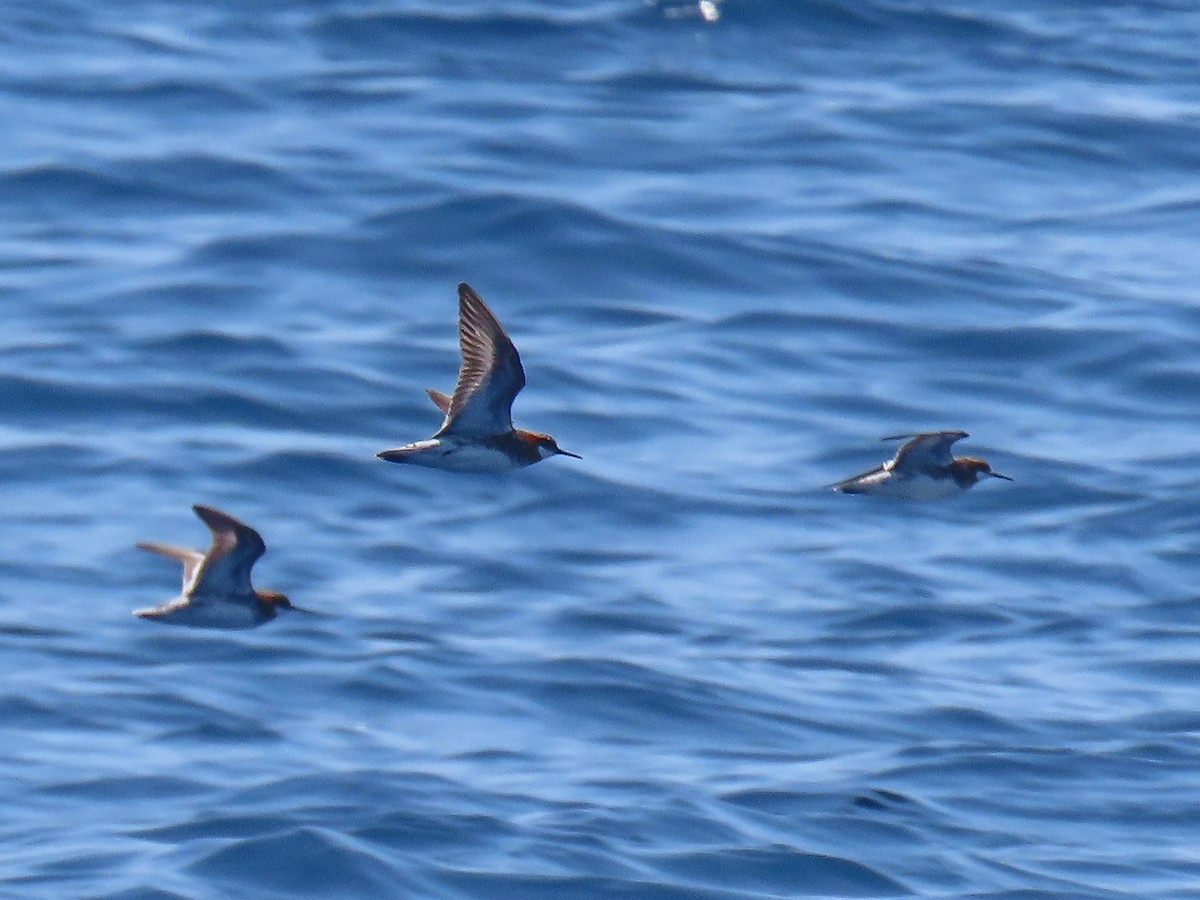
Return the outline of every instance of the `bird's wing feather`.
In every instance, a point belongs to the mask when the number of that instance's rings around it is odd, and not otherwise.
[[[204,554],[194,549],[152,542],[140,542],[135,545],[141,549],[168,557],[179,561],[183,565],[182,586],[182,591],[186,594],[198,568],[204,560]]]
[[[448,412],[452,398],[447,394],[441,391],[431,388],[427,388],[426,391],[430,398],[435,404],[444,414]]]
[[[889,462],[874,468],[837,482],[830,486],[834,491],[845,493],[858,493],[878,481],[890,468]]]
[[[895,456],[894,465],[901,468],[935,466],[949,466],[953,461],[952,444],[968,436],[966,432],[958,431],[926,432],[915,435],[899,435],[883,439],[892,440],[907,437],[911,439],[900,448]]]
[[[459,285],[461,366],[458,378],[443,425],[434,437],[450,434],[474,436],[486,436],[512,431],[511,406],[515,397],[525,384],[525,376],[518,352],[500,324],[479,295],[465,282]]]
[[[192,508],[212,531],[213,541],[191,584],[190,595],[203,594],[226,595],[252,593],[250,574],[254,563],[265,551],[265,544],[258,532],[236,519],[214,508],[198,505]]]

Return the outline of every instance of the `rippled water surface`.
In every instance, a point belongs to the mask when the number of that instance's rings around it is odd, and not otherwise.
[[[1195,588],[1200,527],[1200,252],[1200,18],[1191,2],[919,2],[915,0],[503,2],[177,2],[9,3],[0,12],[0,304],[0,667],[0,893],[55,898],[613,898],[727,900],[774,897],[1200,898],[1200,599]],[[488,299],[522,351],[529,381],[515,418],[578,453],[507,476],[458,475],[382,463],[375,452],[432,433],[440,419],[422,389],[452,387],[457,366],[455,283],[465,279]],[[255,577],[321,613],[232,634],[160,627],[129,615],[174,593],[179,573],[132,544],[145,539],[204,545],[195,502],[217,505],[257,526],[271,547]],[[933,428],[969,430],[962,446],[1010,476],[946,502],[914,506],[833,494],[825,486],[887,457],[880,435]]]

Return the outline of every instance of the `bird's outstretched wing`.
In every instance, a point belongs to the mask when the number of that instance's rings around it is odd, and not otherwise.
[[[849,494],[867,493],[884,479],[888,473],[888,466],[885,464],[829,485],[834,491]]]
[[[518,352],[500,324],[479,295],[465,282],[459,285],[461,366],[457,382],[442,427],[434,436],[438,437],[448,434],[475,436],[486,436],[512,431],[511,408],[514,398],[526,383],[525,376]]]
[[[183,568],[182,583],[182,593],[187,594],[197,571],[204,559],[204,554],[194,549],[152,542],[137,542],[136,547],[174,559],[182,563]]]
[[[908,435],[898,435],[887,437],[882,440],[894,440],[910,438],[898,451],[890,467],[895,468],[938,466],[948,466],[953,462],[952,445],[956,442],[969,436],[965,431],[940,431]]]
[[[250,574],[253,565],[265,551],[265,544],[258,532],[233,517],[211,507],[197,505],[192,508],[212,531],[213,541],[191,583],[190,595],[216,594],[224,596],[252,593]]]

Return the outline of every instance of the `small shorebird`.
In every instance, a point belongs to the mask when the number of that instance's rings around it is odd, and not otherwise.
[[[137,610],[133,613],[140,617],[164,623],[201,627],[233,629],[255,627],[275,618],[280,608],[308,612],[292,605],[284,594],[272,591],[256,590],[251,585],[251,570],[255,562],[265,551],[265,544],[258,532],[233,517],[211,507],[197,505],[192,508],[211,530],[213,538],[212,545],[206,553],[187,548],[140,541],[136,546],[177,560],[183,564],[183,582],[180,596],[159,606]]]
[[[1010,477],[994,472],[986,461],[971,457],[953,457],[951,450],[953,443],[969,436],[963,431],[941,431],[885,437],[884,441],[910,439],[899,448],[894,458],[871,470],[831,485],[835,491],[852,494],[872,494],[880,497],[919,500],[940,499],[958,494],[972,487],[980,477],[988,476],[1013,481]]]
[[[461,365],[453,396],[430,388],[426,391],[445,416],[442,426],[431,438],[377,453],[384,460],[463,472],[500,472],[526,467],[556,454],[582,458],[559,447],[550,435],[513,428],[510,406],[526,382],[518,351],[481,297],[466,282],[458,285]]]

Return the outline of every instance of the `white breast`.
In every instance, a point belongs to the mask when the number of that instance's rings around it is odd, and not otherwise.
[[[134,611],[136,615],[175,625],[220,629],[244,629],[260,625],[264,620],[259,617],[257,604],[249,601],[243,602],[238,601],[178,598],[158,607]]]
[[[405,463],[461,472],[499,472],[515,470],[522,467],[506,454],[482,444],[461,443],[444,438],[417,442],[400,449],[407,451],[402,459]]]
[[[872,488],[870,492],[878,496],[900,499],[919,500],[933,500],[942,499],[960,494],[963,490],[952,477],[934,478],[926,476],[905,476],[889,473],[890,477],[881,479]]]

